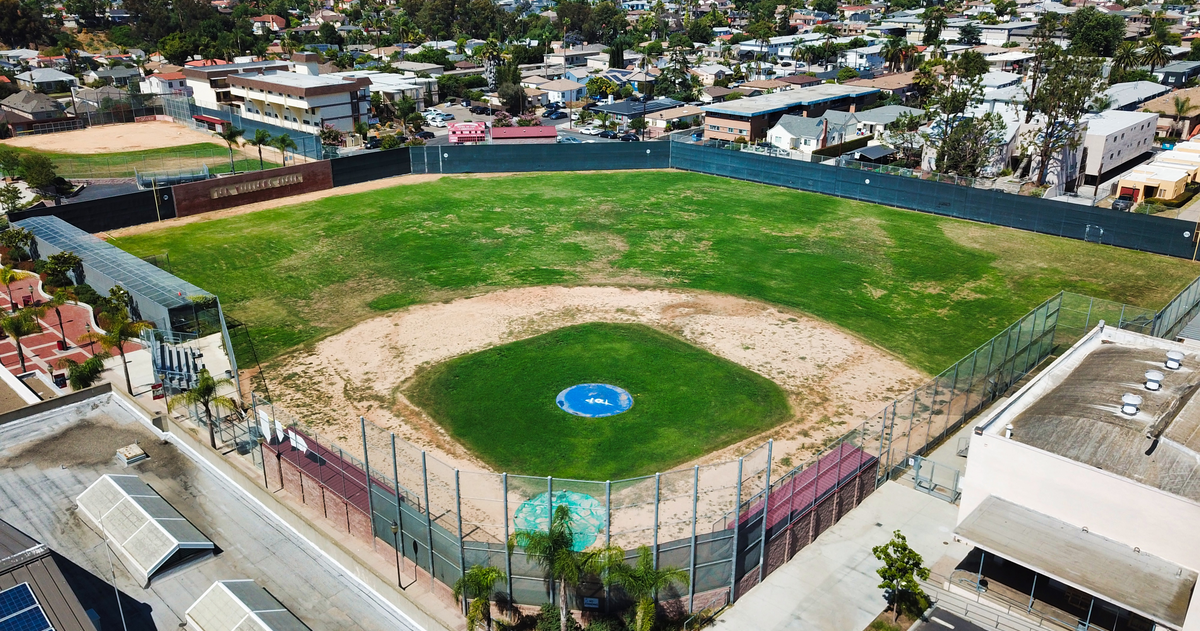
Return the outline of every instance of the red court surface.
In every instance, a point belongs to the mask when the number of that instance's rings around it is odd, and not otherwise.
[[[875,463],[877,458],[850,444],[842,443],[818,459],[816,463],[803,470],[777,488],[773,489],[769,497],[768,524],[772,529],[782,522],[798,517],[808,511],[820,500],[837,487]],[[757,518],[763,506],[760,499],[740,518],[743,526],[753,517]]]
[[[58,308],[62,316],[61,330],[58,316],[54,309],[50,309],[39,320],[43,332],[21,338],[21,345],[25,356],[26,372],[39,371],[48,375],[65,372],[57,365],[61,359],[68,357],[80,362],[103,349],[99,344],[78,343],[78,338],[86,333],[89,326],[92,331],[98,331],[98,326],[92,317],[91,308],[85,305],[68,304]],[[30,297],[32,301],[45,301],[50,298],[43,293],[40,282],[35,276],[14,281],[11,286],[12,299],[22,306],[26,297]],[[15,342],[7,336],[0,340],[0,364],[15,374],[21,374],[20,363]],[[0,285],[0,307],[7,312],[11,310],[8,290]],[[67,351],[59,350],[57,343],[63,339],[63,330],[68,341]],[[142,348],[138,343],[127,343],[124,348],[127,353]]]

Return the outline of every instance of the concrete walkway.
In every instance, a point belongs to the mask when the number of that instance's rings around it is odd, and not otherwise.
[[[888,482],[781,568],[752,590],[717,620],[715,627],[721,631],[861,631],[886,607],[876,570],[880,565],[871,552],[872,547],[886,543],[895,529],[901,530],[930,568],[947,554],[959,560],[969,552],[970,547],[953,541],[952,532],[957,513],[957,506],[896,482]]]

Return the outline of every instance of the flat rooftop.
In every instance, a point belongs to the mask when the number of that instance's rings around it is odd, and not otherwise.
[[[103,629],[122,629],[110,580],[109,558],[103,540],[75,514],[74,499],[103,474],[137,474],[220,548],[217,554],[177,566],[156,577],[150,589],[144,589],[113,554],[113,567],[129,629],[178,629],[185,620],[185,612],[216,580],[249,579],[264,587],[311,628],[347,630],[418,629],[309,544],[295,537],[282,521],[237,489],[233,483],[198,466],[188,455],[160,440],[110,394],[0,426],[0,517],[53,550],[85,608],[96,609]],[[151,458],[126,468],[115,459],[115,449],[137,442]]]
[[[852,85],[820,84],[812,86],[782,91],[755,97],[749,97],[702,107],[705,112],[743,116],[757,116],[823,102],[857,97],[879,92],[877,88]]]
[[[1127,478],[1131,481],[1200,502],[1200,396],[1194,396],[1200,389],[1200,354],[1196,347],[1108,327],[1091,333],[1017,394],[1001,412],[975,431],[1002,434],[1007,423],[1013,426],[1012,440]],[[1137,413],[1129,416],[1121,411],[1122,398],[1127,392],[1143,398]],[[1151,369],[1164,373],[1161,391],[1145,390],[1145,373]],[[1184,352],[1182,367],[1174,371],[1164,367],[1167,351]]]

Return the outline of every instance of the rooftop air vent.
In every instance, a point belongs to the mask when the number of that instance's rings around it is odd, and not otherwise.
[[[1156,391],[1161,389],[1161,383],[1164,378],[1164,374],[1162,372],[1155,370],[1150,370],[1145,373],[1145,390]]]
[[[1169,351],[1167,354],[1167,358],[1165,364],[1166,369],[1177,370],[1181,367],[1184,355],[1181,351]]]
[[[1143,401],[1142,397],[1131,393],[1127,393],[1122,396],[1122,403],[1121,412],[1126,415],[1133,416],[1137,414],[1140,406]]]

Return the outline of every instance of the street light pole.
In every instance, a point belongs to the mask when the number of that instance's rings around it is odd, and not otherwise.
[[[391,524],[391,531],[393,535],[396,567],[397,571],[397,585],[403,589],[401,574],[401,569],[399,555],[399,545],[398,540],[399,526],[394,520]]]

